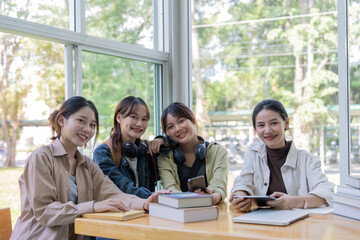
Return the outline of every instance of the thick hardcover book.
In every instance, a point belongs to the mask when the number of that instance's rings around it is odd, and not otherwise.
[[[93,218],[111,220],[119,220],[124,221],[133,219],[138,218],[144,216],[144,211],[132,210],[130,210],[126,212],[112,212],[94,213],[87,213],[82,215],[82,217],[87,218]]]
[[[337,193],[342,195],[346,195],[360,198],[360,188],[357,188],[346,185],[338,185],[337,188]]]
[[[351,174],[353,175],[348,175],[347,180],[347,185],[357,188],[360,188],[360,175],[358,174]]]
[[[355,197],[347,195],[335,194],[334,195],[333,201],[335,202],[342,203],[348,205],[349,205],[360,208],[360,197]]]
[[[212,197],[209,195],[202,194],[191,192],[183,192],[183,193],[161,194],[158,198],[158,203],[176,208],[200,207],[208,206],[212,206],[213,204]]]
[[[334,210],[333,212],[334,214],[350,218],[357,219],[355,220],[360,220],[360,206],[354,206],[348,205],[342,202],[339,202],[333,201]]]
[[[204,207],[194,208],[175,208],[164,205],[153,203],[151,203],[149,209],[149,215],[166,219],[180,222],[184,223],[211,220],[216,220],[218,216],[218,210],[217,206]]]

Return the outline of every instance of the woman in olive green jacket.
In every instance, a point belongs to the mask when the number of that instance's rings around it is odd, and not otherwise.
[[[161,120],[163,132],[168,135],[164,139],[171,147],[171,151],[167,154],[158,156],[158,167],[161,180],[164,189],[171,190],[175,192],[184,192],[188,191],[187,182],[189,178],[195,177],[200,175],[204,175],[207,183],[207,187],[204,193],[212,195],[214,205],[220,203],[225,199],[227,192],[228,158],[226,149],[222,146],[216,143],[208,143],[201,137],[196,134],[196,120],[192,111],[182,103],[176,102],[171,104],[163,111]],[[196,192],[202,192],[199,188]]]

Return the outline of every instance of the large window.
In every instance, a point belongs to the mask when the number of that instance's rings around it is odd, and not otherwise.
[[[98,143],[106,138],[110,132],[114,108],[121,99],[129,95],[143,98],[148,104],[151,114],[151,120],[145,138],[151,138],[156,134],[160,134],[159,117],[162,105],[163,81],[167,81],[168,76],[163,74],[163,69],[168,69],[168,53],[153,49],[164,49],[164,36],[163,21],[164,14],[163,1],[110,1],[76,0],[52,1],[0,1],[0,27],[2,64],[0,69],[1,85],[1,101],[0,112],[2,117],[0,138],[1,156],[1,164],[12,166],[21,164],[33,149],[49,142],[51,134],[47,119],[52,110],[58,107],[65,99],[74,95],[81,95],[93,101],[100,111],[100,137]],[[157,39],[162,44],[155,44],[154,31]],[[95,145],[84,152],[90,154]],[[44,125],[47,130],[42,131]]]
[[[64,99],[64,69],[63,46],[60,44],[4,33],[0,33],[1,42],[0,55],[3,56],[1,63],[0,79],[1,101],[2,103],[0,111],[2,116],[1,121],[1,125],[0,142],[5,152],[2,157],[2,165],[6,161],[6,156],[11,157],[10,165],[15,163],[16,159],[21,165],[29,153],[36,148],[46,143],[50,143],[51,134],[51,130],[48,125],[48,118],[51,111],[58,106]],[[3,123],[7,120],[7,124]]]
[[[192,35],[193,76],[194,108],[198,117],[208,120],[201,125],[202,134],[214,139],[227,146],[230,158],[230,169],[236,171],[240,169],[243,155],[247,145],[252,142],[254,137],[251,120],[252,108],[263,99],[270,98],[281,100],[290,115],[290,124],[289,139],[293,139],[298,147],[306,149],[317,155],[322,162],[324,169],[331,181],[339,183],[339,147],[338,108],[337,8],[336,1],[329,0],[315,1],[301,0],[279,1],[209,1],[194,0]]]
[[[350,0],[349,3],[349,16],[348,14],[349,22],[349,33],[348,37],[349,47],[349,58],[350,80],[350,141],[351,145],[350,150],[350,173],[360,173],[360,93],[360,31],[359,33],[360,25],[360,1],[356,0]]]
[[[33,22],[44,24],[51,26],[67,29],[69,28],[69,20],[68,13],[69,5],[70,1],[66,0],[49,1],[33,0],[0,0],[1,14],[3,15],[28,21]]]
[[[85,8],[86,8],[85,16],[86,22],[86,33],[92,35],[100,37],[128,43],[141,45],[149,48],[153,48],[153,0],[136,1],[128,0],[124,1],[100,0],[86,0]]]
[[[91,52],[83,52],[83,96],[95,103],[99,111],[100,125],[100,136],[99,140],[104,141],[109,135],[110,131],[113,126],[113,117],[115,109],[120,100],[129,95],[140,97],[147,103],[150,111],[150,119],[149,126],[146,133],[143,137],[147,139],[154,136],[154,83],[155,69],[154,64],[126,59],[102,54],[95,54]]]
[[[163,82],[169,83],[169,53],[158,49],[164,50],[169,45],[170,37],[164,38],[164,17],[172,17],[168,10],[172,7],[168,0],[122,1],[70,0],[44,1],[35,0],[0,0],[0,100],[0,166],[17,167],[23,166],[28,155],[36,148],[49,143],[52,136],[48,120],[49,114],[61,104],[65,99],[74,95],[82,95],[94,102],[100,112],[100,137],[96,144],[101,143],[108,135],[112,126],[113,111],[118,102],[124,97],[130,95],[143,98],[148,104],[151,114],[151,120],[145,138],[151,138],[156,134],[160,134],[159,122],[164,91]],[[3,195],[0,207],[11,207],[14,224],[20,212],[19,190],[16,183],[21,172],[17,169],[1,170],[3,175],[11,175],[1,188]],[[94,147],[92,140],[89,145],[84,149],[84,153],[90,156]],[[14,172],[20,173],[15,177]],[[165,1],[166,7],[162,6]],[[167,96],[173,95],[168,92]]]

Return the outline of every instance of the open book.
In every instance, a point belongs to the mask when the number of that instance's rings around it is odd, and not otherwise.
[[[94,213],[87,213],[82,215],[83,218],[94,218],[98,219],[115,220],[119,220],[123,221],[130,220],[136,218],[138,218],[144,216],[144,211],[132,210],[130,210],[126,212],[112,212]]]

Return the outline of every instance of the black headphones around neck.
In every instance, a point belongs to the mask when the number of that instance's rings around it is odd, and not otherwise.
[[[147,152],[148,148],[148,144],[145,140],[144,142],[138,139],[134,142],[136,143],[129,142],[125,143],[124,148],[124,155],[127,157],[131,158],[140,157],[144,156]]]
[[[183,153],[179,147],[179,144],[173,140],[169,137],[168,138],[172,147],[173,153],[173,157],[176,164],[183,164],[186,160],[186,159]],[[207,148],[209,144],[209,142],[205,141],[201,136],[197,136],[201,143],[196,146],[195,150],[195,154],[196,158],[200,160],[201,162],[205,161],[206,153]]]

